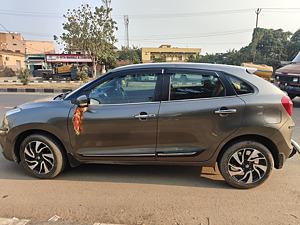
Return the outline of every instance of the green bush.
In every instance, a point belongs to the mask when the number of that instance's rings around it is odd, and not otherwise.
[[[23,69],[23,68],[17,71],[17,78],[21,81],[23,85],[27,85],[30,79],[28,79],[32,76],[32,72],[28,69]]]
[[[84,71],[77,71],[78,78],[83,81],[89,80],[88,79],[88,73]]]

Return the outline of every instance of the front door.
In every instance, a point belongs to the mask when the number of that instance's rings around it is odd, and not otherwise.
[[[71,141],[77,157],[82,160],[88,160],[137,161],[154,161],[157,135],[157,122],[160,103],[158,100],[159,87],[160,74],[152,71],[136,72],[125,72],[118,74],[98,84],[90,90],[88,95],[90,103],[86,111],[82,113],[82,118],[80,130],[76,135],[74,124],[70,123],[69,129]],[[73,115],[75,108],[71,112],[71,116]]]

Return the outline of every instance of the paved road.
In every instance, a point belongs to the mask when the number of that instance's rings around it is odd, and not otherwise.
[[[282,170],[275,170],[270,180],[264,185],[258,188],[250,190],[240,190],[229,187],[222,178],[219,173],[210,168],[167,166],[131,166],[109,165],[85,165],[65,171],[55,179],[49,180],[38,180],[27,175],[20,165],[7,161],[0,155],[0,217],[10,218],[17,217],[21,219],[46,220],[54,215],[58,215],[62,218],[71,221],[117,223],[135,224],[139,221],[144,221],[144,224],[268,224],[300,224],[300,155],[294,157],[287,162]],[[35,94],[8,94],[0,93],[0,118],[7,109],[20,103],[47,96]],[[300,143],[300,99],[296,99],[294,103],[295,107],[293,113],[296,124],[294,139]]]

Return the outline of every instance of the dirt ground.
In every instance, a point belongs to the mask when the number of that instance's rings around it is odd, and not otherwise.
[[[72,221],[87,222],[98,222],[128,224],[135,224],[139,221],[143,221],[143,224],[234,224],[300,224],[300,212],[299,208],[300,198],[300,176],[299,172],[300,154],[288,161],[284,169],[275,171],[270,180],[263,186],[249,190],[238,190],[227,185],[220,175],[211,168],[204,168],[200,174],[201,169],[197,167],[137,166],[95,165],[83,165],[77,168],[69,169],[54,180],[39,180],[27,176],[20,165],[8,162],[1,158],[0,171],[0,217],[10,218],[14,217],[44,221],[57,214],[62,218]]]
[[[55,179],[45,180],[36,179],[26,174],[21,165],[8,161],[0,153],[0,218],[15,218],[45,221],[56,214],[65,220],[76,222],[131,224],[159,224],[223,225],[233,224],[244,225],[271,224],[300,225],[300,155],[295,156],[287,161],[282,170],[275,170],[270,179],[263,185],[257,188],[248,190],[241,190],[230,187],[223,179],[217,170],[210,168],[172,166],[102,165],[82,165],[76,168],[67,169]],[[296,124],[293,137],[300,144],[300,99],[295,99],[294,104],[293,117]],[[0,112],[5,111],[7,106],[14,106],[16,102],[7,101],[6,105],[2,99],[0,103]]]

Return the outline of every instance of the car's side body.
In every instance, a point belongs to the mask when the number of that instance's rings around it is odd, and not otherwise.
[[[5,157],[9,160],[20,162],[20,146],[25,137],[33,133],[44,133],[51,136],[59,142],[68,158],[71,165],[75,166],[81,163],[165,164],[214,166],[221,156],[226,146],[242,140],[253,140],[264,144],[272,154],[276,168],[281,168],[292,151],[291,138],[294,122],[281,104],[281,99],[286,95],[273,85],[262,79],[248,73],[246,68],[240,67],[220,65],[179,63],[173,64],[148,64],[129,66],[116,69],[78,89],[60,100],[33,103],[21,105],[14,111],[7,113],[3,125],[0,130],[0,141]],[[137,98],[138,92],[128,91],[126,96],[127,102],[98,104],[105,96],[100,100],[95,98],[96,104],[90,104],[84,114],[81,122],[82,130],[78,135],[74,128],[72,118],[77,107],[76,100],[79,96],[97,96],[101,89],[109,89],[110,86],[105,87],[100,84],[121,78],[122,85],[127,85],[135,79],[153,86],[154,95],[149,98],[148,89],[141,93],[140,99],[144,98],[148,101],[129,102],[129,98]],[[221,86],[218,91],[214,86],[210,90],[205,86],[190,90],[188,86],[193,86],[195,81],[188,82],[185,74],[191,77],[201,74],[201,78],[206,82],[211,79],[212,84]],[[233,82],[230,77],[236,78],[247,84],[252,92],[237,94]],[[195,93],[205,97],[189,99],[188,95]],[[204,96],[207,91],[212,92],[211,96]],[[152,75],[145,78],[144,74]]]

